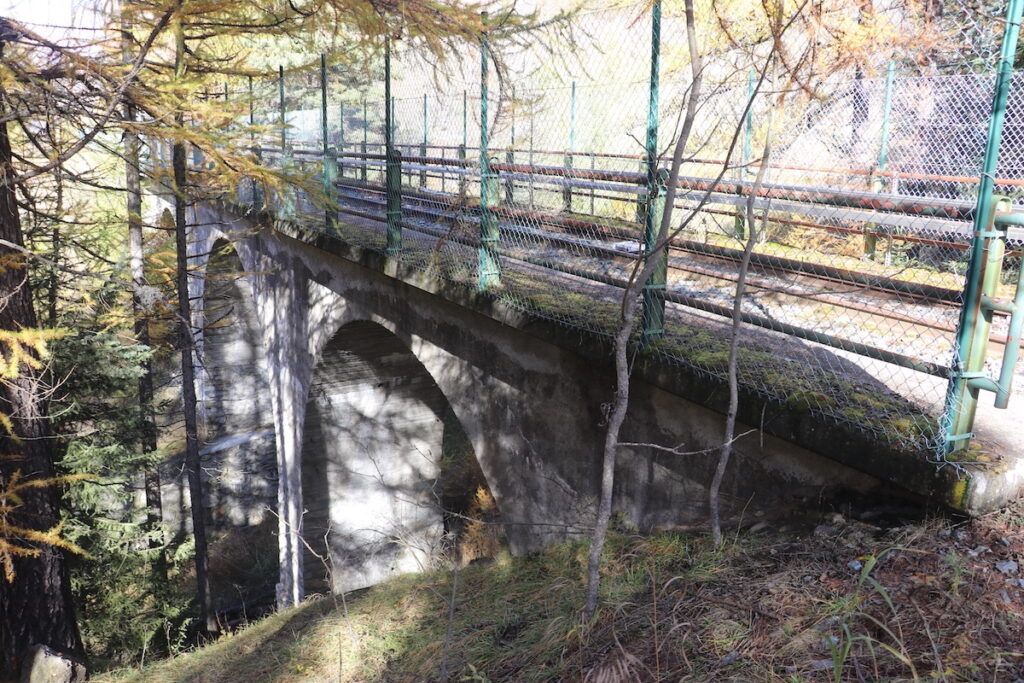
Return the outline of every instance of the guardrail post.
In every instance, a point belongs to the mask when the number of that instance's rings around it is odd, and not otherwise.
[[[256,121],[255,114],[253,77],[250,74],[247,79],[248,83],[249,103],[249,116],[250,134],[251,152],[259,163],[262,159],[262,152],[256,143],[256,133],[255,129]],[[252,178],[251,183],[252,197],[251,202],[253,210],[260,210],[263,206],[262,196],[260,196],[259,185],[256,178]]]
[[[462,161],[467,160],[468,140],[468,95],[466,89],[463,92],[463,113],[462,142],[457,151],[458,158]],[[467,174],[468,168],[465,164],[461,164],[458,185],[459,207],[465,206],[468,196],[468,185]]]
[[[992,311],[986,313],[982,303],[986,295],[990,297],[998,284],[1002,258],[1003,240],[994,228],[995,211],[994,183],[1002,137],[1013,63],[1017,47],[1024,0],[1009,0],[984,160],[974,218],[974,233],[955,344],[955,357],[947,392],[945,412],[942,425],[945,429],[943,451],[947,453],[964,449],[969,445],[977,403],[978,388],[970,386],[977,373],[982,372]],[[986,286],[993,291],[986,293]]]
[[[288,147],[287,140],[286,106],[285,101],[284,74],[283,66],[279,66],[278,84],[279,98],[279,117],[281,129],[281,168],[287,168],[291,166],[291,158]],[[279,217],[287,219],[295,218],[296,210],[294,194],[291,188],[287,187],[281,191],[281,204],[278,210]]]
[[[595,215],[595,203],[596,195],[595,190],[592,185],[590,192],[590,215]],[[590,155],[590,167],[591,171],[596,171],[596,153],[592,151]]]
[[[203,163],[203,157],[202,152],[198,146],[194,143],[191,145],[192,149],[192,164],[196,172],[200,170]],[[190,121],[192,129],[198,127],[195,114],[193,114]],[[208,101],[209,97],[208,93],[205,88],[201,99],[204,103]]]
[[[459,207],[465,206],[468,196],[468,182],[466,174],[468,168],[464,163],[459,166],[461,172],[459,176],[458,186]],[[457,158],[464,162],[467,158],[467,148],[464,143],[457,148]]]
[[[986,377],[985,364],[991,326],[993,309],[983,303],[994,300],[1001,279],[1003,259],[1005,252],[1006,229],[995,226],[995,214],[1012,211],[1012,204],[1007,198],[993,197],[989,204],[991,208],[988,212],[986,228],[975,240],[973,248],[979,250],[981,257],[979,269],[971,273],[977,275],[976,295],[972,300],[964,298],[964,307],[974,308],[973,314],[970,318],[971,329],[965,330],[962,342],[958,333],[958,342],[963,344],[958,355],[959,366],[954,383],[959,384],[957,402],[953,407],[950,435],[963,438],[952,441],[950,450],[958,450],[969,440],[978,402],[979,387],[975,386],[976,381]]]
[[[394,100],[391,94],[391,37],[385,40],[385,158],[386,222],[386,255],[390,257],[398,256],[402,249],[402,233],[401,222],[402,218],[401,195],[401,153],[395,148],[393,132]]]
[[[515,133],[515,121],[514,116],[511,125],[510,147],[506,150],[505,158],[506,162],[511,165],[515,163],[515,157],[514,148],[516,140]],[[504,183],[505,195],[505,201],[508,206],[514,204],[514,184],[512,174],[508,174]]]
[[[577,97],[576,82],[574,79],[571,84],[570,99],[570,110],[569,133],[568,149],[564,159],[565,168],[570,172],[573,167],[573,154],[575,150],[576,131]],[[568,213],[572,213],[572,208],[573,192],[571,182],[571,178],[567,175],[563,189],[563,210]]]
[[[367,101],[364,97],[362,105],[363,113],[363,132],[361,148],[361,152],[364,156],[360,169],[360,178],[363,183],[367,182],[368,176],[367,159],[365,158],[368,148],[368,130],[369,126]]]
[[[879,154],[875,170],[871,174],[871,191],[878,193],[883,191],[884,179],[877,174],[886,170],[888,155],[889,137],[892,100],[892,95],[895,66],[891,59],[888,64],[884,92],[882,125],[881,129]],[[872,223],[865,226],[864,231],[864,257],[869,260],[876,260],[877,241],[876,224]],[[887,248],[887,261],[890,253]]]
[[[427,94],[423,94],[423,136],[420,151],[421,160],[420,162],[422,167],[420,173],[420,188],[427,188],[427,178],[426,163],[422,158],[427,157],[428,141],[428,134],[429,114]]]
[[[486,28],[481,36],[481,88],[480,151],[480,241],[478,252],[478,286],[480,290],[485,290],[500,284],[500,264],[498,252],[499,240],[499,229],[498,220],[490,208],[499,202],[497,173],[492,173],[489,156],[488,81],[489,46]],[[483,11],[482,16],[484,27],[487,23],[487,13]]]
[[[535,209],[535,186],[533,173],[533,169],[535,161],[534,151],[535,131],[535,115],[531,109],[530,120],[530,129],[528,151],[528,164],[530,167],[530,177],[528,189],[529,198],[528,202],[531,211]]]
[[[665,200],[667,173],[658,167],[658,123],[660,66],[661,0],[655,0],[652,10],[651,66],[646,144],[647,163],[646,167],[648,195],[644,215],[644,244],[645,258],[658,257],[659,264],[648,281],[644,284],[643,293],[642,342],[645,344],[664,335],[665,301],[664,295],[667,284],[667,245],[663,245],[660,253],[654,254],[661,222],[665,209]]]
[[[338,194],[336,185],[338,177],[337,152],[330,147],[329,140],[328,111],[328,93],[326,55],[322,53],[320,64],[321,110],[321,131],[323,162],[323,187],[325,203],[325,226],[328,231],[334,233],[337,229]]]
[[[740,180],[750,176],[749,164],[751,155],[752,137],[752,100],[755,94],[756,82],[755,72],[751,69],[748,73],[746,99],[744,103],[745,114],[744,119],[744,134],[741,152],[741,169],[737,175]],[[742,202],[736,208],[734,220],[734,234],[736,238],[742,241],[746,239],[747,233],[747,222]]]
[[[285,99],[284,78],[284,71],[283,66],[279,66],[278,82],[279,108],[280,140],[282,155],[287,147],[287,134],[286,111]]]
[[[345,169],[344,164],[344,159],[346,152],[346,145],[344,128],[345,124],[345,106],[343,101],[339,105],[339,129],[338,146],[340,162],[339,163],[339,177],[343,178]]]

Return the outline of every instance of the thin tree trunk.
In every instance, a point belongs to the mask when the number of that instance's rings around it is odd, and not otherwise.
[[[187,180],[187,160],[185,143],[179,140],[172,145],[172,166],[175,200],[175,221],[179,331],[181,351],[183,412],[186,432],[186,467],[190,496],[195,548],[195,563],[200,622],[207,633],[215,632],[217,627],[212,609],[209,587],[208,564],[208,545],[206,533],[204,498],[199,464],[198,430],[191,323],[191,309],[188,284],[187,226],[186,215],[188,193]],[[184,23],[185,0],[178,0],[174,23],[175,41],[175,80],[183,79],[187,71]],[[184,131],[184,116],[180,103],[174,118],[177,130]],[[178,96],[185,97],[185,91],[179,91]]]
[[[612,510],[612,498],[619,437],[628,410],[630,371],[628,353],[641,289],[652,275],[667,245],[675,194],[675,182],[670,182],[666,195],[665,208],[654,247],[646,257],[644,265],[627,286],[623,297],[620,324],[613,338],[615,369],[616,393],[609,419],[603,449],[601,486],[597,513],[588,558],[588,583],[583,616],[584,620],[591,620],[596,610],[599,596],[601,558]],[[683,126],[675,146],[670,179],[678,178],[683,155],[698,109],[702,77],[702,62],[696,40],[693,0],[685,0],[685,10],[692,79]]]
[[[56,190],[55,215],[56,219],[53,224],[51,235],[51,258],[56,265],[61,262],[61,236],[60,219],[63,214],[63,183],[62,170],[58,167],[54,172]],[[60,274],[58,268],[52,267],[48,280],[47,305],[47,324],[51,329],[57,327]]]
[[[208,555],[203,488],[200,473],[198,431],[191,323],[191,309],[188,285],[187,227],[186,218],[186,149],[183,143],[178,142],[173,145],[172,153],[175,199],[175,226],[177,265],[177,285],[179,329],[179,341],[181,352],[182,386],[182,399],[186,436],[185,462],[190,496],[190,504],[195,546],[195,563],[198,601],[200,612],[200,620],[207,632],[217,631],[212,612],[209,590]],[[184,125],[180,113],[176,118],[178,125]]]
[[[124,135],[127,206],[127,223],[129,240],[129,258],[133,289],[132,300],[135,336],[138,343],[145,346],[150,346],[148,316],[139,294],[146,285],[144,266],[144,248],[142,214],[142,198],[140,157],[141,143],[138,134],[127,128]],[[144,452],[153,454],[157,449],[158,432],[153,411],[154,387],[151,362],[148,358],[143,365],[143,373],[138,382],[139,417],[141,429],[140,445]],[[150,537],[150,548],[155,549],[163,545],[156,534],[162,519],[162,502],[159,473],[155,468],[144,473],[144,485],[147,513],[146,529]],[[125,63],[130,64],[132,60],[130,52],[130,26],[122,17],[122,32]],[[166,564],[162,551],[154,563],[153,569],[156,580],[166,579]],[[130,101],[125,103],[124,120],[130,124],[136,120],[136,109]]]
[[[742,305],[752,252],[759,238],[754,212],[754,203],[765,176],[771,151],[772,127],[774,109],[770,109],[767,124],[768,133],[754,183],[746,200],[745,209],[748,233],[739,267],[733,303],[727,371],[729,391],[729,403],[723,442],[708,496],[713,544],[717,547],[722,543],[719,494],[724,475],[732,455],[739,399],[738,394],[738,357],[739,335],[742,325]]]
[[[69,578],[62,550],[41,544],[39,557],[14,559],[15,579],[10,584],[0,575],[0,679],[15,678],[26,650],[34,645],[43,644],[84,662],[84,652],[76,623]],[[40,395],[40,373],[22,365],[16,378],[0,382],[0,411],[12,418],[14,439],[0,426],[0,477],[7,482],[18,471],[28,480],[54,477],[53,440],[46,401]],[[37,320],[25,271],[12,265],[12,257],[20,259],[22,254],[0,246],[0,330],[12,332],[37,328]],[[14,187],[5,180],[14,177],[12,150],[6,121],[0,119],[0,238],[19,246],[25,246]],[[59,521],[59,497],[56,488],[49,486],[25,490],[21,504],[6,516],[9,524],[47,531]]]

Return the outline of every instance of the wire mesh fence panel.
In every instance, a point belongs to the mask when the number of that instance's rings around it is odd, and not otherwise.
[[[972,260],[975,213],[991,112],[1000,29],[994,29],[967,6],[910,21],[896,8],[879,10],[914,36],[938,32],[924,56],[904,43],[861,63],[837,67],[812,82],[735,45],[743,36],[723,35],[711,6],[705,13],[707,43],[699,88],[693,83],[684,18],[677,10],[663,12],[657,48],[651,7],[641,2],[580,13],[556,31],[558,40],[494,28],[477,46],[440,64],[400,42],[391,48],[392,83],[385,90],[381,63],[368,66],[361,82],[338,83],[311,68],[254,83],[253,98],[261,144],[277,153],[283,168],[327,178],[325,151],[337,160],[337,180],[323,197],[302,189],[298,210],[320,229],[505,301],[507,305],[596,334],[609,336],[618,324],[623,294],[638,262],[652,252],[676,139],[688,130],[675,189],[671,240],[658,281],[648,283],[643,305],[664,304],[664,321],[653,335],[642,317],[643,350],[724,382],[739,274],[746,272],[737,370],[742,390],[786,410],[821,415],[908,450],[946,451],[940,417],[948,411],[950,377],[959,365],[965,275]],[[1019,75],[1014,77],[995,191],[1024,202],[1024,105]],[[1012,298],[1019,266],[1021,241],[1012,230],[993,295]],[[996,314],[989,343],[996,358],[1007,345],[1008,317]],[[322,204],[333,197],[342,219],[332,226]]]

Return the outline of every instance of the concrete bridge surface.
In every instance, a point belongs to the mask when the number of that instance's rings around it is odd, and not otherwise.
[[[210,518],[227,525],[256,525],[277,514],[280,565],[279,604],[295,603],[311,590],[348,590],[370,585],[392,575],[431,566],[447,542],[452,510],[478,487],[492,496],[510,551],[521,554],[589,531],[598,494],[605,410],[615,390],[607,344],[521,312],[345,242],[223,204],[206,203],[192,210],[193,299],[196,303],[200,398],[206,433],[204,458]],[[842,488],[864,493],[895,488],[969,507],[957,478],[923,460],[901,459],[863,438],[817,425],[812,416],[748,400],[724,491],[728,507],[735,512],[826,495]],[[624,440],[618,466],[614,505],[626,522],[644,530],[704,522],[707,493],[724,428],[722,387],[640,358],[637,364]],[[641,444],[679,447],[680,455]]]

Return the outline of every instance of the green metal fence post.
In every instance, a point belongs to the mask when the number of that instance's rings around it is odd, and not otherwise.
[[[337,231],[338,196],[336,183],[338,178],[337,151],[331,148],[329,141],[328,110],[328,89],[326,55],[322,53],[320,64],[321,110],[321,131],[323,162],[323,187],[325,202],[325,228],[332,233]]]
[[[595,215],[595,204],[596,194],[593,185],[590,190],[590,215]],[[592,172],[596,170],[596,153],[592,151],[590,155],[590,168]]]
[[[1005,232],[993,230],[996,207],[993,194],[1013,64],[1018,41],[1024,0],[1009,0],[985,154],[974,218],[974,233],[956,338],[956,354],[947,393],[945,413],[943,417],[944,437],[944,453],[965,449],[971,439],[979,389],[971,386],[971,381],[983,372],[989,329],[983,304],[986,288],[998,284],[998,267],[992,267],[994,258],[998,255],[1000,264]]]
[[[203,161],[203,155],[198,145],[192,144],[192,164],[196,172],[200,171]],[[191,120],[191,127],[197,127],[197,122],[195,114],[193,114]],[[202,97],[202,101],[206,102],[209,98],[208,92],[204,89]]]
[[[427,93],[423,94],[423,132],[422,143],[420,149],[420,157],[427,157],[428,141],[428,133],[429,115]],[[425,161],[421,158],[421,168],[419,180],[421,188],[426,188],[427,184],[427,178],[426,165]]]
[[[665,301],[664,295],[667,284],[667,245],[663,245],[660,253],[654,253],[661,222],[664,212],[667,175],[658,168],[658,124],[660,65],[661,1],[655,0],[652,10],[651,66],[646,144],[648,201],[644,214],[644,247],[646,258],[658,258],[658,265],[648,281],[644,284],[643,295],[642,340],[645,344],[664,335]]]
[[[280,138],[282,155],[284,154],[287,146],[286,113],[284,81],[284,71],[283,66],[279,66],[278,81],[279,107]]]
[[[533,171],[535,160],[534,152],[535,148],[534,144],[535,140],[535,116],[533,111],[531,111],[530,118],[530,130],[528,148],[528,165],[530,166],[529,195],[529,206],[531,210],[535,210],[535,187]]]
[[[385,40],[385,179],[386,201],[386,255],[390,257],[396,256],[401,252],[402,246],[401,222],[402,218],[401,195],[401,155],[394,145],[394,99],[391,94],[391,38]]]
[[[462,142],[457,152],[458,158],[463,162],[467,159],[468,141],[468,95],[466,89],[463,92],[463,129]],[[460,167],[460,172],[458,184],[459,207],[465,206],[468,196],[468,182],[466,173],[468,169],[464,163]]]
[[[367,101],[365,97],[362,104],[363,114],[363,132],[361,148],[361,152],[364,156],[360,169],[360,180],[365,183],[368,177],[367,159],[365,158],[368,148],[368,132],[369,126]]]
[[[568,148],[564,160],[565,168],[570,171],[573,167],[573,154],[575,150],[576,134],[577,102],[577,93],[576,82],[574,79],[571,84],[570,99],[570,110],[569,133]],[[566,183],[563,188],[563,210],[566,212],[572,212],[572,206],[573,192],[571,184],[571,178],[567,177],[562,180]]]
[[[253,77],[250,75],[247,79],[248,83],[249,103],[249,114],[250,136],[251,151],[258,163],[262,160],[262,150],[256,145],[256,137],[255,124],[256,126],[254,87]],[[263,203],[258,182],[255,177],[251,179],[252,191],[252,208],[255,210],[262,208]]]
[[[871,190],[876,193],[882,192],[884,180],[878,173],[885,171],[887,166],[892,97],[895,68],[894,62],[890,60],[888,64],[884,92],[882,125],[881,129],[879,154],[875,170],[871,174]],[[877,240],[877,235],[875,231],[876,224],[866,224],[864,230],[864,257],[872,261],[876,258]]]
[[[877,167],[880,172],[886,170],[888,158],[890,135],[890,128],[892,104],[892,96],[894,83],[895,67],[894,62],[890,60],[887,67],[887,71],[884,96],[883,109],[883,118],[881,132],[880,148]]]
[[[514,147],[516,142],[516,134],[514,114],[511,125],[510,146],[506,151],[505,160],[510,165],[515,163]],[[505,189],[505,201],[508,206],[514,204],[514,184],[511,173],[508,173],[504,183]]]
[[[291,161],[287,143],[287,132],[284,75],[283,66],[279,66],[278,79],[279,109],[279,115],[281,142],[281,166],[285,168],[291,166]],[[295,217],[295,205],[294,194],[290,187],[286,187],[281,192],[281,203],[278,214],[283,218],[289,219]]]
[[[744,133],[741,151],[741,167],[737,176],[739,180],[750,176],[750,169],[748,165],[751,157],[752,135],[752,99],[755,93],[756,83],[756,73],[752,70],[748,72],[746,100],[744,102],[745,113],[744,120]],[[742,205],[737,205],[734,221],[734,236],[740,240],[745,240],[747,235],[746,216]]]
[[[492,206],[497,206],[499,200],[498,181],[497,174],[492,172],[489,156],[488,86],[489,46],[486,28],[481,37],[481,99],[480,122],[480,241],[478,252],[478,286],[480,290],[485,290],[500,284],[500,263],[498,254],[499,234],[498,220],[492,210]],[[484,11],[482,18],[485,28],[487,23],[487,15]]]
[[[345,126],[345,105],[343,101],[339,105],[339,130],[338,145],[340,162],[339,163],[339,177],[343,178],[345,170],[344,163],[344,159],[346,152],[346,146],[344,126]]]

